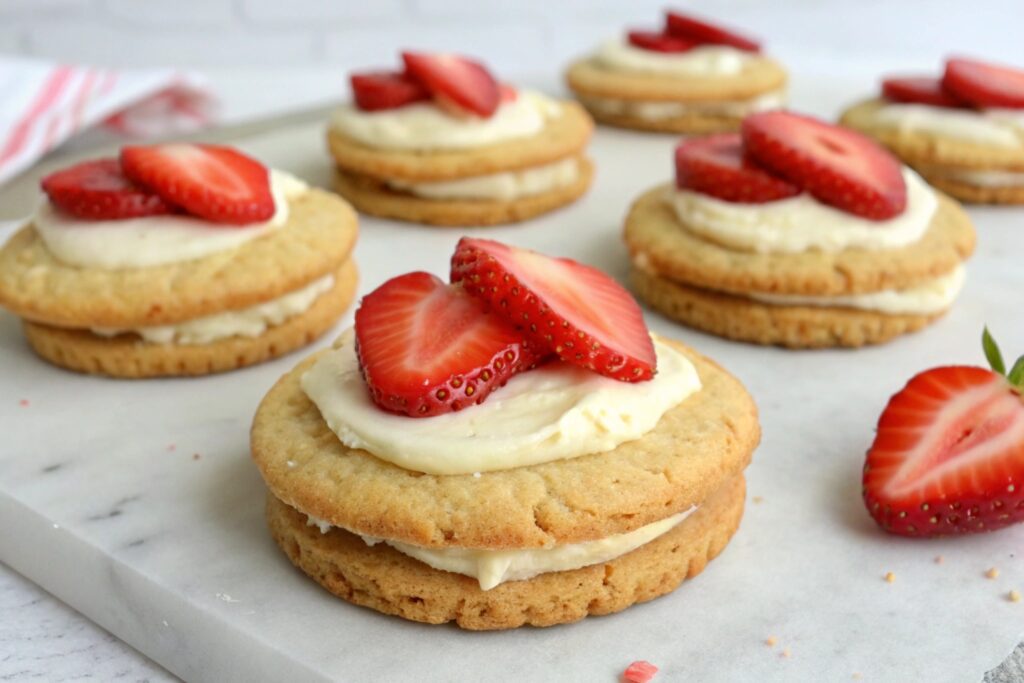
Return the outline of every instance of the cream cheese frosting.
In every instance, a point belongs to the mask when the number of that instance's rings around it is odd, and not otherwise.
[[[76,218],[58,209],[46,200],[39,205],[32,219],[32,223],[49,251],[60,261],[78,267],[112,270],[150,267],[202,258],[223,251],[230,250],[285,225],[289,216],[289,201],[297,198],[309,189],[305,183],[292,175],[276,170],[270,170],[270,183],[276,211],[268,221],[242,226],[220,225],[187,215],[166,215],[104,221],[89,221]]]
[[[760,58],[754,54],[728,46],[710,45],[701,45],[684,52],[668,53],[642,49],[630,44],[626,38],[616,38],[605,41],[598,49],[593,58],[608,69],[619,71],[647,72],[675,76],[725,76],[739,74],[751,61]]]
[[[1024,147],[1024,111],[1007,109],[971,110],[933,106],[924,104],[892,102],[882,105],[872,113],[872,123],[893,129],[905,134],[924,133],[961,140],[967,142],[1009,149]]]
[[[468,177],[450,181],[411,183],[395,180],[388,181],[388,186],[419,196],[432,199],[473,199],[510,200],[542,193],[573,184],[579,177],[579,162],[574,156],[551,163],[515,171]]]
[[[591,541],[534,549],[504,550],[490,550],[459,548],[430,549],[395,541],[362,536],[364,542],[371,546],[381,542],[436,569],[460,574],[477,579],[481,590],[489,590],[505,582],[529,579],[544,573],[573,570],[609,561],[626,554],[656,539],[677,526],[696,510],[695,506],[687,510],[629,532]],[[310,516],[307,523],[326,534],[332,528],[329,522]]]
[[[883,290],[869,293],[827,297],[821,296],[784,295],[751,293],[747,294],[749,298],[771,304],[783,306],[816,306],[853,308],[895,315],[934,315],[947,310],[952,304],[963,287],[965,276],[965,268],[959,264],[955,269],[946,274],[915,287],[899,290]]]
[[[824,204],[806,192],[790,198],[758,204],[728,202],[699,192],[672,187],[666,194],[666,199],[684,228],[710,240],[736,249],[761,253],[798,253],[812,251],[835,253],[850,249],[881,250],[896,248],[918,241],[927,231],[938,205],[934,191],[911,169],[903,167],[903,175],[907,190],[907,206],[901,214],[890,219],[879,221],[865,219]]]
[[[263,334],[266,330],[308,310],[320,296],[330,290],[334,285],[335,279],[333,275],[326,275],[299,289],[272,300],[244,309],[210,315],[176,324],[135,328],[91,328],[93,333],[106,338],[129,332],[139,335],[145,342],[155,344],[200,345],[235,336],[254,338]]]
[[[995,188],[1024,186],[1024,171],[984,170],[935,168],[937,169],[929,169],[928,174],[960,182],[977,187]]]
[[[461,411],[427,418],[415,418],[384,412],[372,402],[357,362],[354,332],[350,329],[301,379],[301,387],[317,407],[329,427],[346,447],[361,449],[405,469],[432,474],[455,475],[514,468],[609,451],[622,443],[639,438],[655,427],[663,414],[700,389],[700,380],[692,363],[682,353],[654,337],[658,371],[653,380],[641,383],[620,382],[565,363],[551,363],[514,377],[503,387],[494,391],[483,403]]]
[[[785,103],[785,93],[782,89],[744,100],[719,100],[703,102],[657,101],[631,100],[589,96],[580,96],[581,100],[588,108],[611,115],[625,115],[652,121],[668,119],[693,114],[717,115],[741,117],[750,113],[783,107]]]
[[[561,115],[561,103],[534,91],[521,90],[513,101],[502,103],[491,117],[459,116],[448,112],[431,102],[417,103],[394,109],[369,112],[360,110],[353,104],[346,104],[334,111],[331,121],[332,129],[372,148],[403,150],[425,150],[468,149],[486,146],[537,134],[545,127],[547,120]]]

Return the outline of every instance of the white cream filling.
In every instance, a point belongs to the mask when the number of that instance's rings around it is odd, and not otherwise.
[[[112,270],[150,267],[202,258],[220,252],[234,249],[249,241],[286,225],[289,215],[289,202],[309,190],[305,182],[289,174],[271,169],[270,174],[271,190],[275,205],[275,213],[269,221],[241,226],[227,226],[184,215],[166,215],[104,221],[86,221],[71,216],[45,201],[38,207],[32,219],[35,228],[49,251],[61,262],[79,267]]]
[[[370,547],[381,542],[436,569],[464,575],[477,579],[481,590],[489,590],[505,582],[529,579],[544,573],[573,570],[610,561],[626,554],[656,539],[677,526],[696,510],[696,505],[687,510],[629,532],[591,541],[536,549],[508,550],[489,550],[457,548],[430,549],[390,540],[361,536]],[[307,524],[318,527],[323,534],[329,532],[332,527],[328,521],[309,516]]]
[[[885,103],[872,114],[872,123],[907,134],[924,133],[990,146],[1009,149],[1024,147],[1024,110],[1001,109],[975,110],[950,108],[912,103]]]
[[[929,174],[978,187],[996,188],[1024,186],[1024,171],[949,169],[928,169]]]
[[[931,315],[945,311],[950,307],[961,290],[965,280],[965,270],[961,264],[947,274],[915,287],[901,290],[885,290],[863,294],[836,296],[812,296],[765,294],[751,293],[746,295],[752,299],[775,305],[785,306],[845,307],[896,315]]]
[[[407,470],[444,475],[466,474],[514,468],[607,451],[650,432],[666,412],[700,389],[700,380],[692,363],[680,352],[654,337],[658,372],[652,380],[640,383],[620,382],[565,363],[551,363],[514,377],[503,387],[496,390],[482,403],[457,412],[426,418],[416,418],[388,413],[373,404],[359,368],[352,329],[302,377],[301,386],[341,442],[350,448],[361,449]]]
[[[750,113],[784,107],[786,99],[784,90],[777,90],[746,100],[736,100],[697,102],[628,100],[588,96],[580,96],[581,100],[588,108],[611,115],[624,115],[652,121],[669,119],[690,114],[721,115],[741,117]]]
[[[645,72],[677,76],[725,76],[739,74],[750,62],[761,58],[756,54],[728,46],[710,45],[701,45],[681,53],[666,53],[639,48],[629,43],[626,37],[606,40],[598,49],[594,56],[597,62],[611,70],[622,71]]]
[[[798,253],[812,251],[835,253],[850,249],[881,250],[896,248],[918,241],[926,232],[938,205],[934,191],[913,171],[904,166],[903,174],[907,190],[907,206],[901,214],[887,220],[873,221],[850,214],[820,202],[806,192],[790,198],[759,204],[747,204],[724,201],[699,192],[672,187],[666,194],[666,200],[674,210],[682,229],[687,229],[710,240],[736,249],[761,253]]]
[[[544,128],[548,119],[561,115],[562,104],[537,92],[521,90],[512,102],[503,102],[491,117],[460,116],[450,113],[431,102],[416,103],[395,109],[370,112],[360,110],[353,104],[345,104],[332,114],[331,126],[340,133],[372,148],[400,150],[428,150],[467,149],[491,145],[537,134]]]
[[[278,325],[295,316],[309,310],[317,299],[333,287],[335,280],[333,275],[328,275],[314,281],[302,288],[275,299],[244,309],[215,314],[175,324],[134,328],[91,328],[92,333],[105,337],[111,337],[125,333],[135,333],[148,343],[159,344],[200,345],[231,337],[243,337],[254,338],[261,335],[270,327]]]
[[[473,199],[510,200],[538,194],[573,184],[579,178],[579,163],[574,156],[548,164],[515,171],[468,177],[449,181],[411,183],[393,179],[388,181],[388,186],[422,197],[434,199]]]

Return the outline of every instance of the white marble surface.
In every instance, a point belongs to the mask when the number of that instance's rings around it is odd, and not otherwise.
[[[866,680],[975,681],[1007,655],[1024,630],[1024,607],[1003,599],[1010,587],[1024,588],[1024,567],[1019,556],[1024,527],[979,537],[918,543],[887,537],[875,530],[857,495],[861,458],[884,400],[918,369],[945,362],[981,362],[976,338],[983,322],[991,324],[1008,351],[1024,349],[1024,329],[1015,323],[1024,239],[1017,210],[973,209],[982,240],[962,299],[950,316],[926,332],[872,350],[795,353],[734,344],[675,327],[657,316],[648,316],[654,330],[673,334],[715,357],[743,378],[760,402],[766,436],[749,471],[752,502],[737,538],[707,572],[671,596],[617,615],[562,628],[483,635],[410,624],[351,607],[328,596],[289,566],[269,540],[262,522],[262,485],[247,456],[246,430],[260,395],[298,356],[217,378],[130,383],[79,377],[48,367],[31,356],[12,317],[0,314],[0,423],[6,426],[0,468],[0,559],[186,680],[408,680],[499,679],[513,670],[519,681],[551,677],[612,681],[631,659],[647,658],[663,668],[665,680],[848,680],[857,672]],[[569,254],[623,277],[626,260],[617,233],[628,198],[669,175],[672,139],[601,130],[593,150],[600,169],[596,186],[585,201],[552,217],[485,234],[554,253]],[[457,235],[366,219],[358,251],[364,293],[394,274],[419,267],[442,272]],[[323,181],[327,170],[317,126],[246,141],[246,146],[286,169]],[[849,83],[811,82],[793,98],[805,108],[833,114]],[[44,663],[25,675],[60,680]],[[88,671],[94,665],[85,656],[65,670]],[[981,576],[993,564],[1003,571],[995,582]],[[780,640],[774,652],[762,644],[769,634]],[[887,570],[898,576],[891,586],[881,578]]]

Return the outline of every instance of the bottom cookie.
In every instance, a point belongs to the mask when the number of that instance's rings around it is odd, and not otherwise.
[[[548,626],[577,621],[587,616],[613,613],[673,591],[683,580],[696,576],[722,551],[738,527],[744,507],[745,481],[741,474],[725,484],[677,527],[647,544],[611,561],[575,570],[543,574],[528,580],[507,582],[483,592],[474,578],[434,569],[381,543],[370,547],[359,537],[337,527],[325,534],[307,523],[307,516],[268,494],[266,513],[271,535],[291,561],[330,592],[352,603],[411,620],[436,624],[454,621],[462,628],[477,630],[509,629],[525,625]]]
[[[196,376],[232,370],[273,359],[312,342],[331,328],[352,302],[356,291],[358,275],[354,262],[349,261],[336,273],[334,287],[320,296],[308,310],[268,329],[256,338],[233,337],[199,345],[154,344],[141,342],[135,335],[125,334],[110,338],[96,335],[87,330],[60,328],[24,321],[24,331],[29,344],[40,357],[58,366],[79,372],[122,378],[147,378],[165,376]]]
[[[777,345],[792,348],[858,347],[885,342],[897,336],[921,329],[942,315],[892,315],[849,308],[835,308],[811,306],[781,306],[762,303],[749,299],[692,287],[655,276],[634,267],[631,273],[632,286],[638,297],[663,314],[686,325],[726,338],[765,345]]]
[[[593,174],[593,165],[588,159],[579,158],[579,175],[571,184],[541,193],[509,200],[431,199],[389,189],[377,179],[338,170],[335,175],[334,189],[360,212],[380,217],[445,227],[486,226],[520,222],[551,211],[571,203],[584,194],[590,186]]]

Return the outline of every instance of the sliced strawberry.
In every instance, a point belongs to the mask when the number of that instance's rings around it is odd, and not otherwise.
[[[785,111],[768,111],[747,116],[742,123],[742,135],[745,150],[756,162],[806,190],[819,200],[849,213],[873,220],[884,220],[900,214],[906,208],[907,195],[901,164],[888,152],[862,134],[809,117]]]
[[[41,182],[42,189],[54,205],[75,217],[90,220],[113,220],[172,213],[176,209],[158,196],[134,184],[124,175],[117,159],[98,159],[77,164],[44,177]]]
[[[451,281],[462,284],[466,291],[487,303],[494,312],[517,326],[537,345],[554,353],[563,360],[622,381],[635,382],[651,379],[655,373],[656,359],[652,342],[639,306],[626,290],[603,272],[568,259],[549,257],[532,251],[511,247],[491,240],[462,238],[457,245],[451,266]]]
[[[502,84],[499,86],[500,98],[500,103],[508,103],[515,102],[518,98],[518,91],[514,86],[507,84]]]
[[[942,82],[944,87],[961,99],[979,107],[1024,108],[1024,70],[991,64],[971,59],[955,58],[947,61]]]
[[[175,143],[175,144],[123,147],[120,159],[124,173],[133,181],[154,192],[166,201],[183,208],[189,213],[215,223],[241,225],[270,219],[275,214],[275,204],[271,192],[268,168],[257,161],[232,148],[212,145]]]
[[[675,154],[676,182],[678,187],[694,190],[729,202],[746,203],[761,203],[774,201],[797,195],[801,192],[800,188],[756,165],[744,155],[741,137],[739,133],[726,133],[685,140],[676,147]]]
[[[1020,394],[1024,381],[1024,358],[1020,359],[1006,378],[999,372],[978,367],[962,366],[940,367],[925,371],[912,378],[905,388],[891,398],[879,421],[876,438],[868,453],[863,476],[863,495],[870,514],[886,531],[906,536],[926,536],[992,531],[1024,520],[1024,397]],[[991,340],[986,331],[986,351]],[[1002,360],[992,364],[1001,370]]]
[[[349,76],[355,102],[358,108],[367,111],[378,111],[398,108],[413,103],[430,99],[430,92],[414,79],[401,72],[378,71],[372,72],[355,73]]]
[[[965,107],[964,102],[953,95],[943,87],[941,79],[924,76],[922,77],[895,77],[883,79],[882,92],[884,97],[895,102],[908,103],[917,103],[943,107]]]
[[[647,683],[652,680],[658,671],[658,667],[648,662],[642,660],[631,663],[624,672],[622,677],[625,682],[630,683]]]
[[[761,46],[757,41],[732,31],[693,16],[675,11],[666,11],[666,32],[676,37],[702,44],[713,44],[731,46],[745,51],[760,52]]]
[[[694,41],[682,38],[663,32],[653,31],[634,30],[628,32],[627,36],[630,44],[636,47],[647,50],[668,53],[679,53],[688,51],[698,44]]]
[[[383,409],[415,417],[428,417],[482,403],[493,390],[504,385],[511,376],[534,366],[537,359],[527,346],[522,335],[498,316],[488,313],[482,303],[457,286],[449,285],[429,273],[413,272],[389,280],[364,298],[355,315],[355,329],[360,366],[374,402]]]
[[[428,89],[435,98],[448,101],[473,114],[484,117],[490,117],[499,105],[501,97],[498,84],[488,70],[478,62],[456,55],[403,52],[402,57],[408,72]]]

